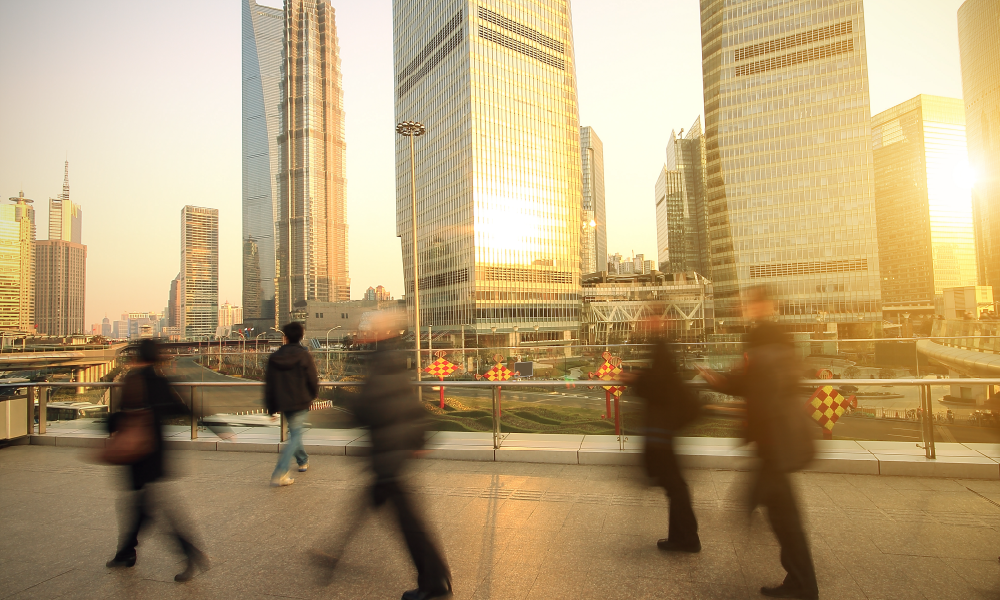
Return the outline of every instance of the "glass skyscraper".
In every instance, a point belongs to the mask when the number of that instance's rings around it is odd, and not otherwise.
[[[279,138],[280,168],[278,182],[276,298],[276,312],[280,323],[298,317],[308,300],[331,302],[350,300],[350,281],[348,275],[347,230],[345,207],[346,163],[345,125],[339,51],[334,9],[328,0],[285,0],[284,27],[281,61],[280,130]]]
[[[875,178],[875,196],[882,284],[883,311],[895,322],[892,312],[925,311],[934,314],[934,295],[941,295],[943,288],[976,285],[977,276],[973,228],[971,190],[966,149],[964,107],[961,99],[921,95],[872,117],[872,131]]]
[[[582,209],[581,148],[570,8],[568,0],[393,0],[396,121],[415,120],[426,124],[427,134],[416,139],[417,242],[420,270],[421,321],[437,330],[466,331],[488,336],[495,334],[526,340],[574,339],[579,328]],[[413,288],[409,141],[399,136],[396,147],[397,201],[397,235],[401,237],[407,301],[412,304]],[[499,336],[488,343],[506,343]]]
[[[253,0],[242,0],[242,154],[243,302],[246,319],[275,320],[275,224],[277,211],[280,158],[278,143],[281,125],[280,116],[280,86],[283,28],[283,10],[259,5]]]
[[[966,0],[958,10],[958,28],[961,59],[969,160],[974,181],[973,195],[975,233],[980,285],[993,286],[995,295],[1000,289],[1000,33],[1000,4],[995,0]]]
[[[591,126],[580,127],[583,192],[583,204],[581,246],[581,268],[583,275],[607,270],[607,249],[603,144]]]
[[[862,0],[701,0],[706,151],[707,215],[717,319],[725,321],[724,328],[740,323],[740,293],[759,283],[773,288],[780,305],[778,321],[800,330],[819,320],[842,323],[881,320],[879,267],[874,205],[869,100]]]
[[[199,340],[210,339],[215,336],[218,322],[219,249],[218,244],[218,209],[185,206],[182,210],[181,231],[181,263],[179,288],[181,328],[181,335],[188,340]]]
[[[699,116],[685,135],[682,128],[680,136],[672,130],[666,153],[666,162],[655,185],[655,206],[658,254],[657,259],[661,271],[672,273],[694,271],[709,278],[708,236],[705,207],[705,144]]]

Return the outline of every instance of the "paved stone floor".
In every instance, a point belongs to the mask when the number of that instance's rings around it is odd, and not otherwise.
[[[275,489],[267,486],[275,454],[179,451],[173,458],[182,477],[169,484],[198,528],[213,568],[185,585],[171,581],[182,562],[158,526],[141,541],[136,568],[112,571],[103,566],[115,549],[121,470],[88,464],[86,450],[38,446],[15,446],[0,451],[0,598],[395,598],[414,585],[415,575],[389,513],[374,513],[348,547],[343,561],[329,586],[320,586],[305,551],[328,538],[362,497],[366,478],[364,458],[319,456],[293,486]],[[689,470],[704,547],[698,556],[659,553],[654,542],[666,532],[667,504],[660,491],[645,486],[636,468],[421,460],[413,463],[411,485],[440,536],[452,569],[456,598],[756,598],[761,584],[773,584],[782,578],[777,546],[760,511],[748,518],[739,503],[749,475],[731,471]],[[812,473],[795,476],[807,519],[822,598],[976,599],[1000,597],[1000,482]]]

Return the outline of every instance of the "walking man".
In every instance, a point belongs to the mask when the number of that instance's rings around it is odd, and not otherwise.
[[[756,287],[747,291],[745,317],[753,324],[746,337],[746,364],[742,370],[723,375],[704,369],[701,373],[711,387],[719,392],[745,397],[747,408],[747,440],[756,443],[762,463],[750,502],[751,510],[759,504],[766,506],[769,521],[780,545],[780,561],[787,573],[782,585],[761,587],[761,593],[768,597],[818,600],[818,587],[813,563],[789,476],[807,465],[815,451],[810,422],[804,410],[799,384],[801,370],[790,337],[777,325],[769,321],[776,309],[765,287]]]
[[[318,377],[316,365],[309,351],[300,344],[304,334],[304,326],[298,322],[290,322],[283,327],[283,345],[268,358],[265,379],[265,401],[268,412],[272,416],[280,412],[285,416],[289,432],[289,438],[282,448],[271,481],[271,486],[285,486],[293,484],[294,480],[288,474],[292,457],[297,461],[299,473],[308,470],[308,457],[302,444],[302,431],[309,407],[318,394]]]

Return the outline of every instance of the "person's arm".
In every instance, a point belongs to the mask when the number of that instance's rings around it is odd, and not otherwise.
[[[722,374],[710,369],[702,367],[698,367],[698,371],[712,390],[729,395],[736,396],[743,396],[744,380],[743,373],[734,371],[727,374]]]

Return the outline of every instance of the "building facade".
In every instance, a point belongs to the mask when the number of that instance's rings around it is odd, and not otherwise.
[[[219,307],[218,320],[218,326],[230,331],[233,330],[234,326],[243,323],[244,308],[233,305],[227,301]]]
[[[49,206],[48,239],[53,240],[62,240],[82,245],[82,208],[70,200],[70,190],[68,174],[68,161],[65,161],[65,167],[63,188],[59,198],[49,200]]]
[[[1000,29],[1000,5],[994,0],[966,0],[958,10],[958,27],[969,160],[974,180],[973,197],[975,232],[979,284],[995,287],[1000,286],[1000,38],[997,34]]]
[[[971,183],[968,178],[963,100],[921,95],[872,117],[875,199],[879,246],[883,311],[889,320],[899,322],[896,313],[924,312],[933,315],[935,297],[946,288],[976,285],[977,275],[973,229]]]
[[[0,328],[15,329],[19,331],[30,332],[35,329],[35,308],[34,304],[35,282],[35,218],[32,200],[25,198],[22,191],[17,197],[9,198],[14,203],[10,211],[5,211],[1,217],[5,223],[2,234],[4,247],[3,272],[9,276],[0,289],[0,314]],[[16,240],[17,245],[16,252],[16,264],[11,263],[15,258],[11,251],[15,249],[6,247]],[[16,236],[10,227],[7,222],[16,223]],[[16,280],[16,284],[12,288],[9,280]],[[16,305],[16,316],[10,311]]]
[[[778,321],[793,329],[811,328],[819,314],[830,323],[881,322],[879,261],[874,207],[869,98],[862,0],[804,0],[794,5],[743,0],[706,0],[701,3],[705,120],[707,215],[716,316],[741,326],[740,292],[755,284],[772,288],[780,307]]]
[[[242,156],[243,304],[248,318],[275,320],[274,304],[276,268],[275,245],[275,228],[278,198],[278,177],[280,170],[279,138],[281,130],[280,91],[284,21],[283,10],[260,5],[253,0],[242,0]]]
[[[607,270],[607,244],[603,144],[591,126],[580,127],[581,161],[582,165],[583,197],[582,221],[580,245],[581,249],[581,273],[587,274]]]
[[[87,246],[59,239],[36,241],[35,246],[35,319],[39,333],[44,335],[61,336],[86,333],[84,320],[86,285],[86,264]]]
[[[401,239],[407,305],[413,315],[413,254],[416,246],[420,267],[421,322],[438,330],[497,337],[488,343],[505,346],[516,330],[539,327],[538,339],[570,340],[578,333],[580,314],[581,148],[570,8],[568,0],[431,0],[393,0],[396,122],[415,120],[425,124],[428,133],[416,139],[417,241],[411,235],[410,143],[401,135],[396,142],[397,234]]]
[[[181,210],[181,257],[179,289],[181,329],[185,339],[192,340],[210,339],[215,335],[218,324],[218,282],[219,276],[218,209],[196,207],[188,205]]]
[[[657,259],[663,272],[676,272],[695,271],[702,274],[709,273],[708,236],[705,203],[705,144],[699,116],[685,135],[683,128],[679,135],[672,130],[666,153],[666,162],[655,185],[655,207],[657,234]]]
[[[307,300],[350,301],[348,266],[346,210],[346,143],[340,58],[334,10],[328,0],[285,0],[283,46],[281,60],[281,131],[279,137],[280,168],[278,184],[276,302],[279,322],[288,321],[292,311],[301,310]]]

